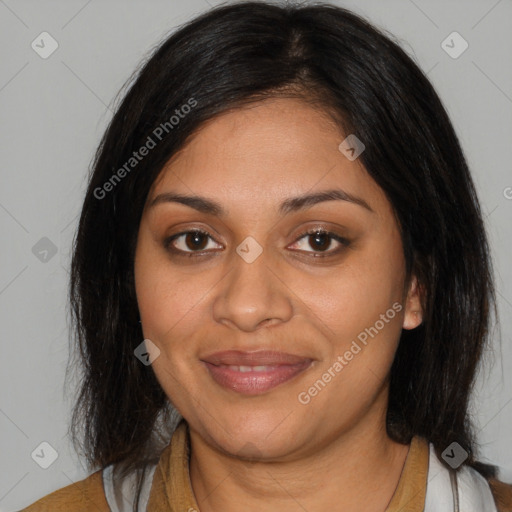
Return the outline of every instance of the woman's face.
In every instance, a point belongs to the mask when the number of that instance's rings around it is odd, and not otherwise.
[[[144,334],[161,352],[151,365],[165,393],[191,426],[209,445],[231,454],[284,460],[306,455],[344,435],[365,435],[384,426],[387,402],[388,376],[402,328],[414,328],[422,321],[415,281],[405,290],[405,261],[398,227],[386,195],[366,172],[359,159],[351,160],[338,148],[344,137],[325,115],[297,99],[273,99],[225,114],[206,123],[182,150],[166,165],[150,192],[140,225],[135,260],[136,290]],[[198,198],[185,204],[161,195],[169,194]],[[337,191],[339,199],[315,196],[326,191]]]

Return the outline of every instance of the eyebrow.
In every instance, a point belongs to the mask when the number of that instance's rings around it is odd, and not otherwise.
[[[290,198],[281,203],[278,211],[282,215],[309,208],[321,202],[336,200],[349,202],[361,206],[374,214],[374,210],[363,199],[340,189],[332,189]],[[185,205],[203,213],[221,217],[225,215],[226,211],[219,203],[201,196],[186,195],[168,192],[158,195],[150,201],[148,208],[151,208],[158,204],[169,202],[173,202]]]

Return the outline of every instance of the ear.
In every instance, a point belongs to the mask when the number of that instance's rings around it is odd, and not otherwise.
[[[413,276],[411,281],[405,302],[405,310],[403,322],[403,328],[409,330],[417,327],[423,322],[423,313],[421,303],[421,290],[418,284],[416,276]]]

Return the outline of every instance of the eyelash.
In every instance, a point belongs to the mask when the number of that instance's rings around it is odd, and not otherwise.
[[[325,235],[332,239],[333,239],[340,243],[342,247],[335,250],[325,251],[298,251],[305,254],[312,253],[309,257],[320,258],[324,258],[336,255],[350,245],[350,241],[334,233],[321,228],[313,228],[302,233],[292,244],[295,244],[304,238],[311,235]],[[165,239],[163,244],[166,250],[179,257],[198,257],[212,251],[209,250],[197,251],[185,251],[172,247],[172,242],[182,236],[190,234],[200,234],[206,236],[215,241],[211,235],[206,231],[198,228],[187,231],[180,232]]]

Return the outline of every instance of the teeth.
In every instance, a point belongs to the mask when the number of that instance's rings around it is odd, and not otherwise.
[[[227,367],[232,370],[234,371],[238,371],[243,373],[246,372],[256,371],[257,372],[270,371],[274,370],[277,366],[242,366],[228,365]]]

